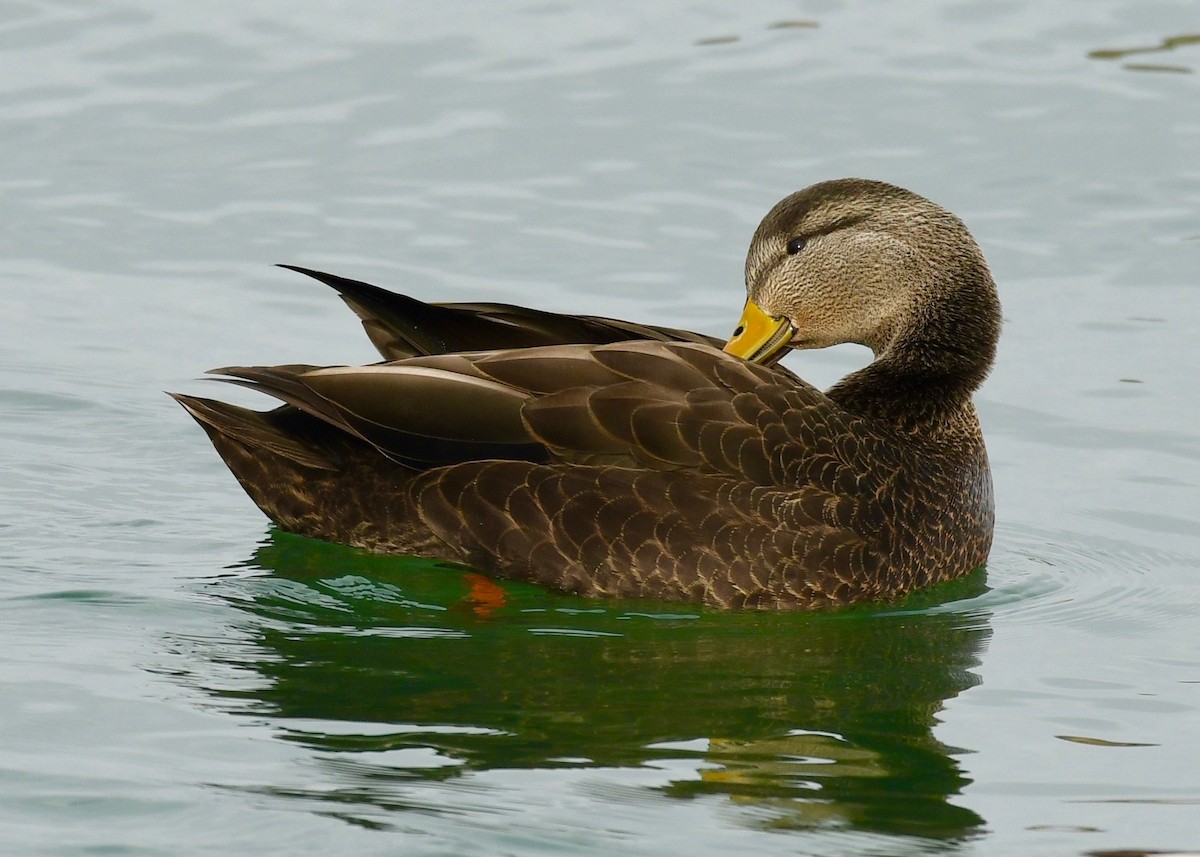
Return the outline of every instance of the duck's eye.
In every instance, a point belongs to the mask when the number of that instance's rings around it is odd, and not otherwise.
[[[806,239],[801,236],[790,238],[786,246],[786,251],[788,255],[794,255],[800,252],[806,245]]]

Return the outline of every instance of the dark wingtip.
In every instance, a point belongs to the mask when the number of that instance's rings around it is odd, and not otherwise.
[[[341,283],[353,283],[356,281],[348,281],[344,278],[336,275],[300,266],[284,263],[276,263],[276,267],[278,267],[299,273],[317,280],[325,284],[335,288],[340,288]]]
[[[287,263],[276,263],[274,266],[311,276],[330,276],[327,274],[311,269]]]
[[[317,270],[284,263],[277,263],[277,267],[297,272],[314,279],[340,292],[343,296],[361,299],[371,299],[387,301],[409,301],[413,299],[398,295],[380,287],[364,282]]]

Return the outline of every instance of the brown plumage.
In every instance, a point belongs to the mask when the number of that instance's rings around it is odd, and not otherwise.
[[[966,573],[988,557],[993,525],[991,478],[971,395],[990,369],[999,329],[999,304],[983,256],[961,221],[929,201],[888,184],[850,179],[821,183],[785,198],[767,215],[753,238],[746,265],[748,300],[742,324],[723,353],[715,340],[685,331],[495,305],[425,304],[369,285],[297,268],[339,290],[387,362],[361,367],[231,367],[214,372],[283,400],[284,406],[265,413],[177,394],[254,501],[285,530],[379,551],[423,555],[467,564],[499,578],[524,580],[583,595],[675,599],[723,607],[810,608],[887,598]],[[854,341],[873,348],[875,361],[823,393],[771,363],[788,347],[820,347]]]

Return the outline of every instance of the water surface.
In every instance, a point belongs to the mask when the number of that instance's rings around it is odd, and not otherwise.
[[[902,8],[866,2],[589,4],[572,3],[405,4],[362,11],[322,2],[181,5],[110,2],[0,3],[0,416],[0,634],[0,836],[16,854],[731,854],[1077,854],[1123,848],[1199,849],[1200,588],[1200,408],[1194,376],[1200,315],[1200,22],[1189,2],[930,3]],[[998,366],[978,397],[997,483],[998,536],[986,573],[895,607],[808,616],[725,614],[662,603],[590,602],[512,585],[500,606],[462,569],[368,555],[272,531],[164,388],[204,393],[198,372],[227,363],[362,362],[374,356],[354,318],[327,289],[269,265],[292,261],[442,300],[502,300],[727,333],[741,308],[741,259],[756,221],[780,196],[817,180],[863,174],[909,187],[960,213],[981,243],[999,282],[1006,318]],[[861,349],[789,357],[794,369],[824,385],[866,361]]]

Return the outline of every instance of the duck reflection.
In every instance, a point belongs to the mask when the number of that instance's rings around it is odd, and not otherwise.
[[[246,613],[251,646],[224,647],[213,659],[249,672],[255,681],[204,689],[232,706],[269,715],[286,738],[320,752],[348,782],[331,800],[362,801],[386,808],[388,781],[450,780],[478,771],[576,766],[661,767],[678,773],[663,790],[673,796],[719,795],[754,808],[754,822],[781,828],[836,824],[867,831],[955,839],[969,835],[984,823],[976,813],[950,802],[967,783],[948,748],[931,733],[943,702],[979,682],[972,671],[989,634],[987,616],[908,602],[900,609],[812,614],[718,613],[645,602],[592,602],[513,584],[499,588],[462,569],[411,559],[379,557],[276,532],[246,565],[268,573],[227,577],[212,584],[219,596]],[[925,597],[942,601],[976,595],[985,589],[982,572]]]

